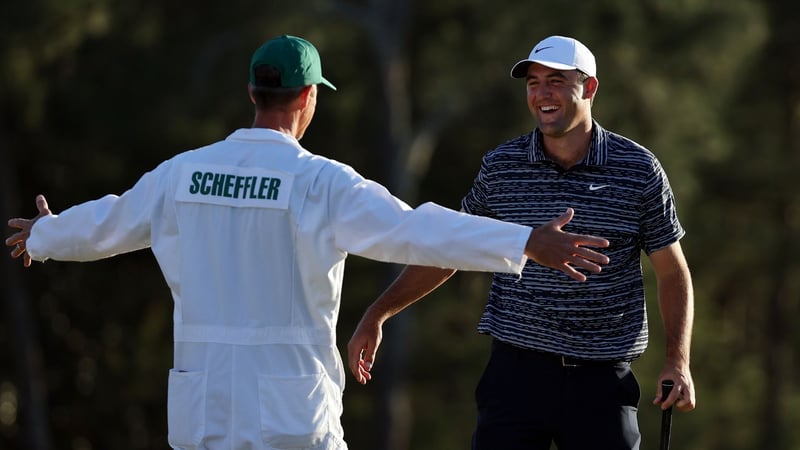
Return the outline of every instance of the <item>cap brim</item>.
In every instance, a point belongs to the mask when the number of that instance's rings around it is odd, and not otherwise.
[[[527,73],[528,66],[532,63],[530,60],[525,59],[518,62],[512,67],[510,74],[512,78],[522,78],[526,77]]]
[[[321,84],[325,85],[326,86],[335,91],[338,89],[329,81],[323,77],[322,76]]]
[[[520,61],[513,66],[511,72],[511,78],[525,78],[527,75],[528,68],[530,64],[535,63],[557,70],[578,70],[576,67],[558,63],[548,61],[538,60],[526,59]]]

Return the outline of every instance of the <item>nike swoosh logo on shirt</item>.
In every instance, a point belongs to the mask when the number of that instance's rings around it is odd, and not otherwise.
[[[602,189],[608,187],[608,185],[600,185],[590,184],[589,186],[589,190],[592,191],[594,191]]]

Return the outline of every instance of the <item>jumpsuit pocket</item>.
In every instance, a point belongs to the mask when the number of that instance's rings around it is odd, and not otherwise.
[[[335,398],[335,389],[325,373],[316,374],[290,377],[282,376],[259,375],[258,381],[260,401],[262,436],[265,443],[275,449],[316,449],[325,447],[330,428],[330,404]]]
[[[171,369],[169,373],[167,415],[168,413],[168,442],[173,448],[190,449],[196,448],[202,441],[205,429],[206,372],[188,372]]]

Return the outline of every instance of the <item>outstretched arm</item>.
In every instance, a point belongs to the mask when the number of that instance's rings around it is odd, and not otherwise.
[[[10,254],[13,258],[17,258],[23,255],[23,263],[25,267],[30,267],[32,260],[26,249],[27,239],[29,238],[32,227],[41,217],[53,214],[49,209],[48,204],[44,196],[40,194],[36,198],[36,204],[38,211],[38,215],[32,219],[13,218],[8,221],[9,226],[20,230],[6,239],[5,244],[13,248]]]
[[[351,371],[359,382],[364,384],[371,379],[370,371],[374,362],[377,350],[382,340],[382,327],[384,322],[437,288],[453,275],[456,271],[452,269],[443,269],[431,267],[410,265],[405,267],[401,273],[395,280],[365,312],[348,344],[348,364]]]
[[[348,364],[351,371],[359,382],[364,384],[371,379],[370,371],[382,338],[382,325],[390,318],[434,290],[454,274],[456,270],[417,266],[407,266],[394,282],[387,289],[366,311],[348,345]],[[608,264],[608,257],[587,247],[606,248],[609,244],[606,239],[563,232],[561,228],[572,219],[574,213],[571,208],[560,216],[531,231],[525,250],[526,256],[539,264],[559,270],[579,281],[585,281],[587,276],[575,270],[574,266],[596,273],[601,271],[601,264]]]

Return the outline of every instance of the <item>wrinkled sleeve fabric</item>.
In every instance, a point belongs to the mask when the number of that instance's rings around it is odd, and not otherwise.
[[[149,247],[151,242],[151,223],[152,213],[162,201],[167,170],[165,162],[157,168],[143,175],[133,187],[121,195],[107,195],[101,198],[74,206],[57,215],[42,217],[34,225],[26,245],[28,252],[32,259],[39,261],[50,259],[65,261],[92,261]]]
[[[337,246],[344,251],[379,261],[450,268],[459,270],[520,273],[527,260],[524,250],[531,231],[530,227],[462,213],[429,202],[413,208],[395,197],[382,185],[363,178],[349,167],[335,174],[329,202],[332,225]]]

